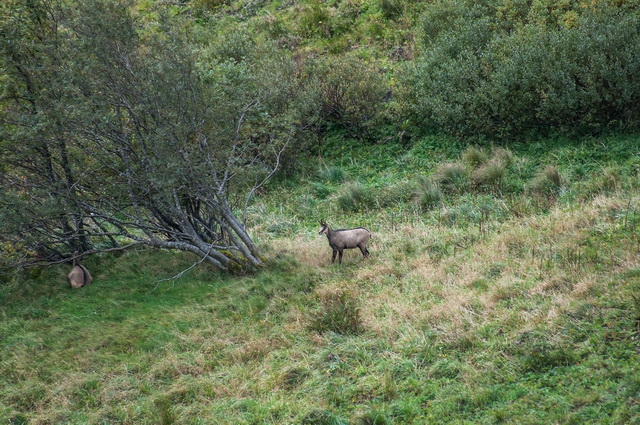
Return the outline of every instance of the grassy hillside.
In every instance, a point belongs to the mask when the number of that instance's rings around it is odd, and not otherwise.
[[[250,208],[249,221],[269,260],[264,270],[254,275],[235,277],[219,274],[200,264],[176,281],[161,281],[189,267],[195,259],[171,252],[131,252],[120,257],[100,256],[86,262],[95,277],[94,285],[72,292],[65,283],[67,268],[48,268],[0,289],[0,423],[147,424],[192,423],[248,424],[597,423],[640,423],[639,321],[640,317],[640,216],[638,136],[625,136],[568,143],[558,139],[512,145],[509,151],[488,147],[469,149],[449,139],[430,137],[405,148],[397,143],[366,147],[346,139],[326,140],[322,160],[301,165],[304,172],[271,183]],[[336,227],[367,225],[372,231],[371,258],[363,261],[356,251],[346,251],[344,265],[331,265],[328,242],[316,233],[320,217]]]

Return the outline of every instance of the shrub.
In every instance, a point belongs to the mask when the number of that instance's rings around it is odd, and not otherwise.
[[[439,186],[439,187],[448,192],[463,192],[468,186],[468,178],[467,171],[463,165],[458,163],[448,163],[440,166],[434,176],[434,180]]]
[[[321,308],[313,315],[309,326],[310,330],[320,333],[331,331],[340,334],[359,334],[363,329],[363,325],[357,300],[350,292],[327,292],[320,295]]]
[[[529,191],[540,194],[551,195],[557,194],[561,187],[562,182],[560,174],[556,166],[550,165],[541,169],[528,186]]]
[[[351,211],[353,212],[362,210],[373,206],[374,202],[374,198],[369,190],[360,184],[351,184],[345,188],[345,190],[339,195],[337,200],[340,207],[345,211]]]
[[[471,137],[482,135],[494,138],[510,138],[531,133],[544,134],[554,130],[577,135],[594,133],[627,126],[637,126],[640,122],[640,94],[635,88],[640,77],[640,28],[637,24],[638,12],[602,2],[595,7],[571,9],[568,20],[538,16],[533,3],[508,17],[503,8],[485,7],[479,3],[464,0],[436,2],[427,6],[423,26],[424,52],[405,76],[404,86],[413,87],[408,104],[417,120],[428,128],[438,127],[457,135]]]
[[[373,66],[354,56],[346,55],[338,58],[326,58],[309,61],[306,71],[314,80],[313,84],[318,88],[319,92],[320,123],[325,129],[336,128],[344,131],[352,137],[360,139],[373,139],[382,124],[385,110],[384,106],[389,94],[389,88],[383,75]]]
[[[218,38],[210,53],[214,57],[220,62],[232,61],[236,63],[240,63],[251,58],[252,56],[256,54],[256,43],[252,40],[250,36],[245,33],[237,32],[228,32]]]
[[[485,164],[489,159],[487,155],[481,149],[472,146],[466,149],[463,154],[463,161],[469,168],[474,169],[478,168],[480,166]]]
[[[473,171],[472,176],[472,180],[477,187],[483,186],[488,187],[498,187],[501,183],[506,171],[506,166],[498,160],[492,159],[492,160]]]
[[[416,204],[425,210],[431,209],[442,202],[443,195],[438,185],[431,180],[429,180],[424,177],[420,177],[418,180],[418,187],[414,194],[414,200]]]

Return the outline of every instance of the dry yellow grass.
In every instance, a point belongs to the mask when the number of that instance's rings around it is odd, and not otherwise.
[[[200,323],[191,329],[169,326],[164,330],[174,343],[146,367],[131,364],[130,369],[106,372],[79,357],[73,373],[54,385],[49,396],[38,401],[30,418],[34,424],[62,422],[65,412],[78,406],[73,394],[81,391],[90,377],[100,383],[95,410],[86,416],[88,422],[99,422],[114,405],[124,404],[119,414],[123,423],[135,423],[141,414],[126,403],[139,399],[147,414],[156,415],[158,398],[150,397],[145,382],[163,382],[163,397],[181,407],[171,410],[176,418],[219,414],[205,411],[213,404],[227,412],[243,400],[266,400],[297,393],[296,379],[318,379],[318,374],[332,373],[325,353],[336,353],[353,370],[367,367],[366,358],[348,352],[370,343],[386,344],[384,350],[372,350],[389,364],[401,363],[407,353],[422,348],[427,350],[435,343],[459,347],[485,343],[488,333],[500,332],[491,343],[515,346],[524,333],[543,328],[552,342],[561,345],[563,336],[556,326],[579,301],[589,302],[592,297],[612,290],[591,260],[605,262],[605,274],[640,266],[637,241],[620,240],[620,249],[590,253],[585,246],[596,236],[609,235],[622,224],[616,213],[630,204],[628,198],[600,197],[571,209],[553,208],[549,214],[492,223],[483,231],[475,227],[429,226],[416,219],[413,224],[388,224],[375,229],[370,247],[371,257],[365,260],[357,249],[346,252],[343,264],[331,264],[331,251],[325,238],[311,230],[295,237],[270,240],[269,256],[278,254],[293,258],[300,273],[313,277],[307,292],[285,289],[268,293],[269,304],[251,320],[245,320],[242,312],[217,315],[206,305],[180,308],[168,314],[167,323]],[[322,300],[345,291],[357,299],[365,335],[354,338],[308,330],[316,309],[322,308]],[[459,362],[449,359],[459,371],[459,379],[468,384],[471,397],[483,397],[472,388],[488,371],[499,373],[500,364],[510,365],[509,353],[488,363],[480,349]],[[396,392],[393,375],[370,369],[366,374],[354,375],[355,398],[365,400]],[[227,304],[260,291],[240,279],[234,290],[236,298],[220,293]],[[17,366],[12,372],[17,378],[36,380],[37,371],[22,367],[25,363],[9,357]],[[305,301],[288,303],[291,296],[304,297]],[[93,359],[101,353],[97,344],[91,354]],[[16,357],[29,351],[17,346]],[[347,349],[335,340],[351,341]],[[435,373],[430,367],[419,373]],[[286,418],[292,424],[299,418]],[[245,314],[254,314],[248,306]],[[312,386],[303,389],[313,393]]]
[[[518,323],[521,331],[538,323],[552,321],[569,308],[573,300],[585,298],[599,282],[588,262],[566,260],[562,255],[573,252],[593,231],[607,232],[620,224],[610,218],[611,212],[628,204],[630,200],[601,196],[577,208],[567,210],[555,206],[548,215],[491,224],[491,230],[481,233],[475,229],[457,229],[444,226],[430,227],[420,223],[382,227],[374,233],[370,249],[371,257],[364,261],[357,250],[347,253],[343,266],[330,264],[331,251],[324,237],[305,235],[292,239],[273,240],[273,249],[293,255],[301,266],[312,268],[327,279],[315,289],[318,294],[348,289],[360,297],[362,317],[366,328],[381,335],[395,335],[405,329],[427,326],[436,331],[459,336],[466,331],[476,329],[489,322]],[[511,299],[533,299],[537,297],[545,302],[536,301],[513,318],[513,308],[506,308]],[[639,265],[637,253],[629,251],[626,256],[614,259],[620,268]],[[436,244],[445,245],[451,252],[441,260],[429,250]],[[304,314],[293,315],[290,329],[299,328],[304,320]],[[470,246],[463,238],[471,238]]]

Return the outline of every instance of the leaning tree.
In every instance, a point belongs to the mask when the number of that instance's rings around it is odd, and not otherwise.
[[[214,46],[195,43],[177,17],[160,17],[154,26],[136,17],[122,3],[98,0],[62,6],[46,0],[24,2],[15,0],[13,11],[3,23],[2,39],[5,95],[2,99],[2,117],[6,125],[0,146],[2,150],[0,214],[13,224],[0,233],[3,248],[20,246],[52,256],[78,247],[84,250],[110,249],[131,243],[192,252],[222,270],[245,270],[261,266],[263,259],[246,226],[246,206],[256,190],[279,169],[285,151],[302,123],[295,64],[270,46],[243,46],[243,54],[240,58],[217,54]],[[42,27],[48,28],[44,36],[37,33]]]

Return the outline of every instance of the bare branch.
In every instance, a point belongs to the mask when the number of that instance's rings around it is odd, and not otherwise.
[[[254,185],[248,194],[246,198],[244,207],[243,212],[243,226],[246,230],[246,225],[247,213],[248,205],[252,197],[256,191],[261,187],[278,171],[280,164],[281,156],[287,147],[293,135],[289,135],[286,141],[276,155],[276,162],[274,166],[268,175],[260,182]],[[271,141],[274,140],[272,136]]]

